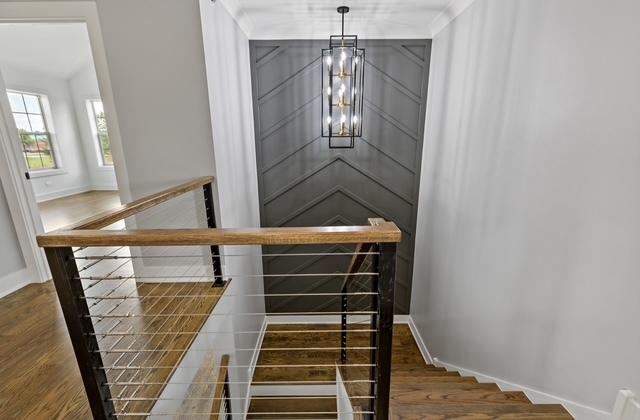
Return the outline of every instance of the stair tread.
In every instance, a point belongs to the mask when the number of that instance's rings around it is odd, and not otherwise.
[[[537,418],[554,419],[571,419],[571,415],[560,405],[552,404],[468,404],[464,403],[456,404],[403,403],[392,399],[390,407],[391,419],[398,420],[447,419],[463,418],[468,419],[520,419]]]
[[[254,398],[251,400],[247,417],[256,419],[261,418],[282,419],[285,413],[287,418],[296,419],[315,418],[313,419],[335,418],[337,410],[337,403],[335,398],[318,398],[311,395],[307,398],[280,396],[276,399],[258,399]],[[267,414],[269,413],[279,413],[277,414]],[[288,413],[297,413],[295,414],[286,414]]]
[[[455,376],[427,376],[419,378],[420,383],[479,383],[475,377]],[[392,384],[415,383],[417,378],[408,376],[396,376],[392,374],[391,381]]]
[[[400,404],[404,403],[415,404],[524,404],[530,404],[529,400],[523,392],[504,392],[495,384],[467,383],[455,384],[431,384],[415,383],[417,384],[393,385],[391,391],[391,400]]]

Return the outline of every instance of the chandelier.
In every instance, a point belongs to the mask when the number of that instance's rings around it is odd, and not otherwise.
[[[342,148],[354,148],[354,138],[362,136],[362,124],[364,73],[364,49],[358,48],[356,35],[344,35],[344,15],[349,12],[349,7],[342,6],[337,8],[342,17],[342,35],[330,35],[329,48],[322,51],[322,137],[329,137],[329,147],[333,149]]]

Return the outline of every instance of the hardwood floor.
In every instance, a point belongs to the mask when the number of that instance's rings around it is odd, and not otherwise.
[[[0,361],[0,419],[90,419],[91,415],[74,354],[52,282],[32,284],[0,300]],[[149,333],[172,333],[147,336],[104,337],[100,342],[102,348],[143,350],[141,352],[125,353],[114,352],[103,356],[105,366],[165,366],[169,368],[142,371],[135,369],[125,371],[115,370],[107,372],[108,381],[129,382],[150,382],[155,385],[139,386],[113,386],[111,396],[121,398],[156,398],[167,380],[184,355],[180,350],[188,348],[194,336],[190,334],[172,334],[181,331],[198,331],[208,317],[191,315],[210,313],[224,290],[211,287],[210,283],[136,283],[131,279],[128,284],[122,284],[120,292],[130,294],[131,288],[139,298],[125,302],[113,313],[144,313],[152,316],[148,321],[140,319],[94,322],[97,333],[108,332],[113,333],[144,330]],[[117,411],[147,413],[154,401],[123,401],[115,403]],[[99,303],[92,309],[92,313],[101,311],[100,306],[113,305],[113,301]],[[98,285],[89,289],[95,296],[104,293]]]
[[[45,231],[48,232],[59,229],[100,213],[120,206],[120,200],[118,191],[91,191],[66,197],[47,201],[38,204]]]
[[[80,375],[67,330],[52,282],[41,284],[32,284],[0,300],[0,393],[0,418],[5,419],[90,419],[91,415]]]

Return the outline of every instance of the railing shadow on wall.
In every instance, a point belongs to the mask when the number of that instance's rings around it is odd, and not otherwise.
[[[388,417],[396,252],[401,233],[394,223],[372,218],[368,226],[216,229],[212,190],[213,177],[205,177],[154,194],[76,224],[66,229],[38,236],[38,244],[44,248],[94,418],[163,418],[181,416],[204,418],[242,418],[262,401],[293,400],[297,396],[253,395],[251,386],[336,384],[336,366],[351,393],[352,406],[363,408],[346,413],[334,411],[286,411],[254,408],[252,413],[276,418],[283,415],[352,415],[383,419]],[[269,257],[307,259],[319,256],[351,257],[352,263],[348,269],[337,264],[335,272],[225,273],[229,259]],[[250,282],[263,283],[265,276],[295,278],[299,283],[325,277],[343,276],[344,284],[340,289],[309,293],[292,292],[248,293],[240,285]],[[302,311],[275,314],[264,311],[265,298],[294,298],[301,301],[317,297],[340,300],[341,310],[326,312]],[[274,254],[241,251],[267,245],[305,245],[305,252]],[[270,318],[293,319],[320,317],[326,324],[269,326]],[[317,253],[312,247],[336,244],[352,248],[351,252]],[[258,320],[251,330],[233,328],[245,317]],[[253,337],[251,347],[241,338]],[[247,389],[246,395],[235,393],[235,389]],[[318,372],[334,372],[323,378]]]

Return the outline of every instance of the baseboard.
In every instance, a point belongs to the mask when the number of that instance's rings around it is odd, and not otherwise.
[[[496,383],[503,391],[523,391],[533,403],[542,404],[561,404],[578,420],[607,420],[611,418],[611,413],[588,406],[534,389],[502,379],[471,370],[443,361],[438,358],[434,358],[434,364],[440,367],[444,367],[448,370],[458,371],[462,376],[473,376],[480,382]]]
[[[90,191],[92,190],[92,186],[84,186],[78,187],[64,189],[50,192],[46,193],[38,194],[35,197],[37,203],[41,203],[43,202],[61,198]]]
[[[431,356],[426,345],[419,332],[411,316],[407,316],[408,320],[408,324],[414,338],[426,364],[434,364],[433,358]]]
[[[98,191],[118,191],[119,189],[117,185],[106,184],[104,185],[93,185],[91,186],[91,190]]]
[[[612,420],[640,420],[640,402],[630,390],[621,390],[618,394],[611,417]]]
[[[34,282],[28,281],[30,274],[28,269],[24,268],[20,270],[6,275],[0,278],[0,298],[8,295]]]

